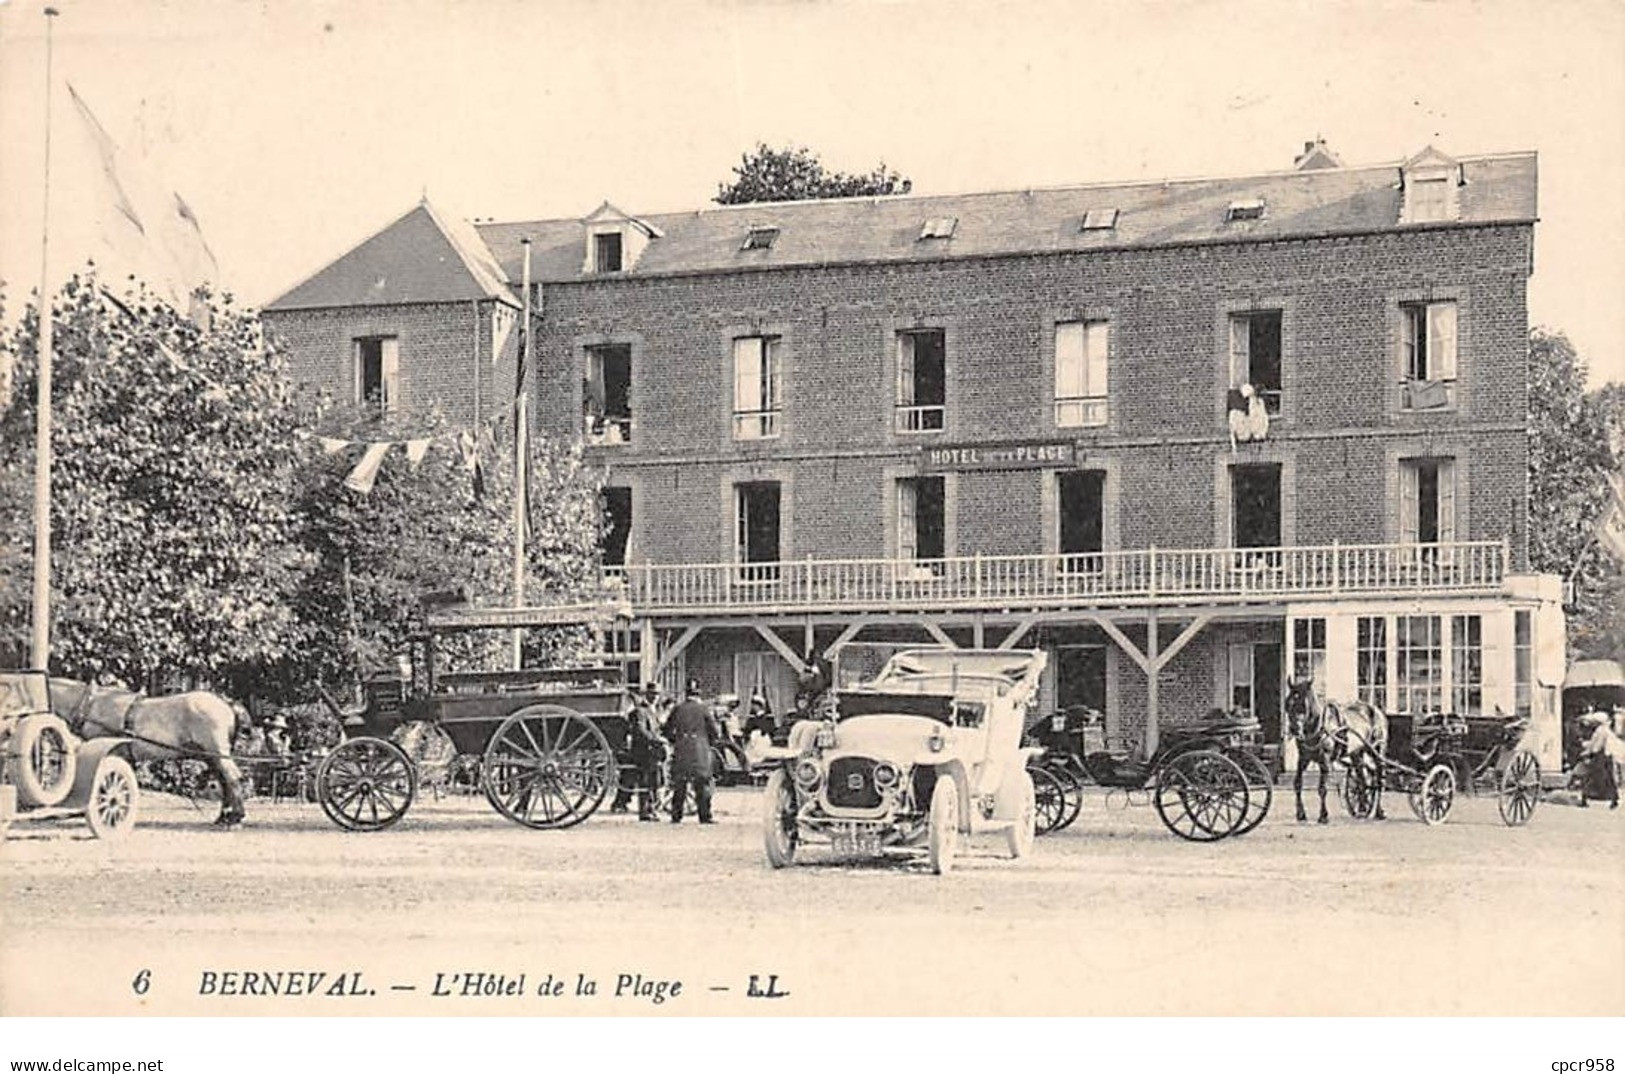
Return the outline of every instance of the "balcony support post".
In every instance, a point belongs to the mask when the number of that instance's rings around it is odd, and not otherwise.
[[[799,675],[808,670],[802,660],[794,651],[779,635],[776,631],[761,623],[757,622],[752,624],[755,630],[782,658]]]
[[[840,648],[848,643],[867,625],[872,621],[872,617],[866,616],[861,616],[845,626],[836,638],[823,652],[823,656],[827,659],[834,659]]]
[[[1016,645],[1029,631],[1036,623],[1036,617],[1028,617],[1023,619],[1002,639],[997,647],[998,650],[1012,650]]]
[[[700,632],[702,628],[698,626],[688,626],[683,633],[661,656],[655,667],[651,680],[658,680],[659,677],[688,646]]]
[[[980,650],[985,648],[985,614],[981,612],[976,612],[973,623],[973,648]]]
[[[1155,754],[1159,738],[1159,684],[1161,664],[1159,660],[1158,613],[1156,607],[1151,607],[1147,616],[1147,646],[1145,654],[1147,681],[1147,706],[1144,748],[1147,759]]]
[[[919,622],[939,643],[948,648],[958,648],[958,646],[935,621],[922,617]]]

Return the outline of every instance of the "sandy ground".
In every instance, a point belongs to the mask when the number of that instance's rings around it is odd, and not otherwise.
[[[341,833],[312,805],[254,801],[246,828],[219,833],[185,801],[148,794],[140,826],[119,844],[97,843],[80,824],[15,824],[0,852],[0,1013],[409,1014],[942,1014],[946,1013],[1520,1015],[1625,1015],[1625,813],[1543,804],[1527,828],[1505,829],[1491,799],[1460,798],[1448,823],[1427,829],[1395,798],[1387,823],[1353,823],[1334,805],[1329,827],[1292,823],[1289,789],[1262,826],[1246,838],[1199,846],[1174,838],[1147,808],[1117,809],[1092,796],[1074,828],[1040,840],[1032,858],[1011,862],[991,838],[944,878],[902,865],[834,864],[809,853],[807,866],[773,872],[762,859],[757,791],[719,791],[717,826],[646,824],[604,813],[567,832],[532,832],[505,822],[476,798],[420,802],[397,828],[374,834]]]

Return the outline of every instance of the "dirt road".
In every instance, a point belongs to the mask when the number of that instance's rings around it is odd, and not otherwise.
[[[184,802],[149,794],[141,826],[120,844],[98,844],[77,825],[15,825],[1,851],[0,1012],[279,1014],[955,1013],[1588,1015],[1625,1013],[1625,812],[1543,805],[1527,828],[1503,828],[1491,800],[1460,799],[1448,824],[1427,829],[1396,799],[1387,823],[1294,824],[1289,790],[1260,829],[1241,840],[1194,846],[1167,833],[1148,809],[1113,810],[1093,796],[1075,828],[1040,840],[1032,858],[1012,863],[990,838],[946,878],[894,866],[813,864],[775,873],[762,860],[756,791],[719,792],[719,825],[674,827],[603,814],[568,832],[530,832],[500,819],[477,798],[421,802],[396,829],[368,835],[336,831],[313,805],[255,803],[246,828],[220,833]]]

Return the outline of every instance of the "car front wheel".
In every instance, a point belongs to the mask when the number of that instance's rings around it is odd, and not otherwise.
[[[1032,777],[1027,771],[1021,771],[1019,780],[1016,818],[1006,834],[1007,846],[1013,859],[1023,858],[1031,852],[1035,840],[1037,817],[1036,794]]]
[[[775,869],[787,867],[793,863],[797,839],[796,805],[795,793],[783,768],[772,773],[765,789],[763,822],[764,847],[768,863]]]
[[[941,875],[951,871],[957,848],[959,829],[958,790],[953,778],[945,773],[938,778],[932,795],[929,818],[929,858],[932,872]]]

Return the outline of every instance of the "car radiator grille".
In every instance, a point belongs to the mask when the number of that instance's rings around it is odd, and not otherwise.
[[[828,803],[837,808],[870,809],[877,807],[881,802],[881,796],[875,785],[874,778],[875,761],[871,758],[855,757],[840,757],[831,762],[829,769],[826,796]]]

